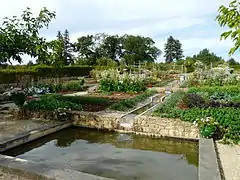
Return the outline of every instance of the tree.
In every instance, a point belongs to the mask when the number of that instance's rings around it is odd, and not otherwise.
[[[239,61],[238,63],[234,58],[231,58],[226,62],[231,66],[239,65]]]
[[[201,50],[198,54],[193,56],[193,60],[196,61],[200,61],[205,64],[208,65],[213,64],[213,65],[222,61],[224,60],[222,58],[217,56],[212,52],[209,51],[211,50],[204,48],[206,49]]]
[[[67,29],[64,31],[63,38],[63,42],[64,48],[63,53],[65,60],[65,65],[69,65],[69,64],[73,63],[73,54],[72,56],[73,48],[73,44],[70,42],[69,33]]]
[[[103,41],[102,45],[100,46],[101,50],[102,48],[103,56],[111,59],[117,61],[117,59],[121,57],[122,55],[122,47],[121,38],[117,35],[113,35],[111,36],[107,36]]]
[[[45,27],[48,27],[49,22],[55,17],[55,12],[50,12],[47,8],[43,8],[40,12],[37,17],[34,17],[32,12],[31,12],[29,7],[23,13],[19,19],[15,15],[11,18],[4,18],[4,22],[0,28],[0,62],[10,62],[11,59],[19,62],[20,64],[22,61],[21,55],[25,54],[42,59],[42,58],[46,56],[47,51],[46,40],[42,37],[39,36],[39,30]]]
[[[164,57],[166,58],[166,62],[169,63],[173,62],[175,60],[180,60],[183,56],[184,58],[183,54],[182,45],[179,40],[174,39],[171,35],[167,40],[167,43],[165,45],[165,53]]]
[[[159,55],[161,54],[161,50],[154,46],[155,42],[150,38],[149,37],[137,36],[129,35],[125,35],[121,38],[123,38],[123,57],[126,61],[127,64],[135,64],[141,62],[141,63],[146,62],[154,62]]]
[[[219,15],[216,18],[216,19],[221,27],[226,27],[226,25],[229,29],[229,30],[221,34],[221,39],[226,39],[230,37],[234,43],[234,47],[231,48],[229,52],[229,56],[230,55],[234,54],[240,47],[240,1],[238,0],[233,0],[229,5],[229,7],[225,7],[224,5],[221,5],[218,11],[219,11]]]
[[[175,41],[176,55],[176,59],[177,61],[182,60],[180,59],[184,57],[183,54],[182,45],[180,41],[178,40]]]
[[[51,40],[53,41],[49,42],[49,46],[51,50],[50,59],[50,61],[41,62],[44,64],[57,66],[61,66],[65,65],[66,60],[64,54],[64,42],[63,37],[60,31],[58,31],[57,38],[56,40]]]
[[[78,38],[77,41],[77,43],[75,43],[75,52],[78,52],[78,56],[80,56],[77,58],[83,58],[87,60],[89,65],[94,65],[96,63],[94,57],[95,57],[94,53],[95,55],[94,47],[95,49],[94,45],[95,43],[93,38],[95,37],[92,35],[86,35],[88,36],[83,36]]]

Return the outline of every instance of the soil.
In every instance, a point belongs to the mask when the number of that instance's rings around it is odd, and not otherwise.
[[[180,101],[177,105],[178,108],[182,110],[184,110],[189,109],[187,105],[182,101]]]
[[[119,92],[116,92],[107,94],[101,93],[92,93],[87,96],[93,96],[97,97],[106,98],[112,100],[119,100],[133,98],[140,94],[143,94],[141,93],[127,93]]]

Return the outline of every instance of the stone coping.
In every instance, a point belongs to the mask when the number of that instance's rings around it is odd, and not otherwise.
[[[23,144],[39,138],[45,136],[63,129],[71,126],[72,124],[72,122],[59,122],[59,123],[52,125],[45,125],[41,127],[25,132],[17,134],[12,138],[6,139],[4,141],[0,142],[0,152],[2,152],[12,148]]]
[[[101,177],[81,172],[68,169],[58,169],[45,164],[37,163],[30,161],[13,157],[0,155],[0,169],[4,172],[13,173],[26,178],[41,180],[80,180],[113,180],[113,179]]]
[[[215,147],[213,139],[210,139],[200,138],[199,143],[199,164],[198,179],[201,180],[221,180],[220,170],[219,168],[216,151],[215,152]]]

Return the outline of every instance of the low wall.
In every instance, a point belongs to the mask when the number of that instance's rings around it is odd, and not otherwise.
[[[143,134],[157,136],[164,136],[188,139],[198,139],[199,137],[199,131],[197,127],[196,127],[191,123],[179,120],[180,119],[174,119],[162,118],[147,116],[139,116],[134,120],[133,131],[135,132],[139,132],[139,134]]]
[[[179,119],[173,119],[163,118],[148,116],[138,116],[133,119],[129,121],[129,126],[120,126],[123,122],[122,118],[123,114],[119,113],[94,112],[73,111],[69,112],[63,117],[58,115],[53,112],[49,112],[39,111],[41,112],[23,111],[23,118],[33,118],[49,119],[56,120],[69,121],[73,123],[73,125],[82,127],[100,129],[112,131],[117,131],[129,133],[133,133],[151,136],[163,136],[179,138],[188,139],[199,139],[199,132],[198,128],[191,123],[183,121]],[[124,124],[128,124],[128,120],[125,120]],[[16,114],[20,117],[19,113]]]
[[[120,122],[121,114],[113,113],[95,112],[97,113],[91,112],[72,112],[73,114],[73,125],[78,126],[90,128],[102,129],[111,130],[116,130],[120,128]]]
[[[105,129],[115,131],[119,131],[128,133],[129,132],[143,135],[154,136],[159,136],[159,137],[163,136],[179,138],[188,139],[199,139],[199,131],[197,127],[190,123],[182,121],[178,119],[173,119],[161,118],[146,116],[139,116],[133,120],[133,124],[132,128],[127,128],[121,127],[121,115],[113,113],[96,113],[78,112],[74,112],[73,118],[74,116],[73,123],[74,125],[83,127],[101,129]]]

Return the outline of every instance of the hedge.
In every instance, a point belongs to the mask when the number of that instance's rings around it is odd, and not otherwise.
[[[46,66],[32,66],[30,67],[24,66],[22,67],[13,68],[13,67],[5,69],[0,69],[0,84],[5,84],[14,83],[18,81],[21,77],[26,76],[30,76],[35,80],[40,77],[42,78],[61,77],[70,77],[83,76],[87,76],[91,73],[89,72],[95,68],[92,66],[68,66],[57,68],[58,67]]]

